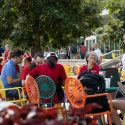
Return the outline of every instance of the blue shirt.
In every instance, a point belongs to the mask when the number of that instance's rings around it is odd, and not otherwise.
[[[14,62],[11,60],[10,60],[3,66],[1,74],[1,79],[3,83],[5,88],[6,88],[20,87],[21,86],[21,82],[14,83],[8,84],[7,76],[13,77],[11,78],[14,79],[20,78],[18,76],[18,73],[16,69],[16,65],[15,62]]]

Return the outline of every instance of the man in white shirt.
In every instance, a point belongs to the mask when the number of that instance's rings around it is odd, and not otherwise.
[[[101,51],[98,46],[98,43],[96,41],[93,46],[94,51],[97,55],[98,59],[98,64],[100,65],[102,61],[102,55]]]

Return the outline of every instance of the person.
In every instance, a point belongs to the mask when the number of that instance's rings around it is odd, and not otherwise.
[[[3,55],[4,51],[3,47],[0,46],[0,57]]]
[[[89,70],[94,73],[96,74],[100,74],[99,73],[100,68],[96,63],[98,59],[98,58],[95,52],[93,51],[91,51],[86,57],[87,65],[82,66],[80,69],[80,73],[79,74],[83,72],[87,72],[85,71]]]
[[[95,52],[94,51],[90,51],[92,52],[88,53],[86,57],[87,65],[85,65],[80,68],[80,72],[77,78],[78,79],[79,79],[81,83],[85,88],[87,96],[88,95],[98,94],[105,93],[105,81],[103,77],[104,76],[99,75],[100,67],[96,62],[97,62],[98,58]],[[105,96],[100,96],[102,97],[98,97],[91,99],[93,98],[87,98],[86,100],[86,104],[90,104],[95,103],[99,104],[102,107],[100,108],[96,108],[91,111],[91,113],[97,113],[107,111],[109,110],[109,106],[107,97]],[[102,101],[99,100],[102,99]]]
[[[125,100],[112,100],[112,112],[111,116],[112,122],[114,125],[122,125],[120,118],[117,111],[120,110],[121,112],[125,112],[125,106],[124,108],[125,102]]]
[[[124,49],[125,45],[125,33],[123,36],[123,52],[124,52],[122,56],[121,63],[118,64],[117,67],[121,67],[122,65],[122,69],[125,73],[125,47]]]
[[[30,71],[35,68],[35,67],[40,65],[44,63],[45,62],[44,55],[45,54],[39,52],[35,54],[33,61],[30,66],[30,68],[29,66]]]
[[[110,51],[109,47],[106,47],[105,50],[106,53],[109,53]]]
[[[82,42],[79,49],[80,57],[82,59],[84,59],[85,56],[87,51],[87,48],[84,44],[84,42]]]
[[[19,74],[16,68],[16,65],[21,63],[23,58],[23,52],[20,50],[14,50],[16,51],[11,51],[10,54],[10,60],[7,61],[9,62],[5,62],[7,63],[3,66],[1,74],[1,79],[3,83],[4,87],[4,88],[8,88],[21,87],[22,86],[21,83],[19,76]],[[7,97],[18,98],[18,94],[16,90],[15,91],[13,90],[8,90],[10,91],[6,91],[6,95]]]
[[[96,41],[93,46],[93,50],[97,55],[98,58],[97,63],[100,65],[102,61],[102,55],[101,51],[98,46],[98,43]]]
[[[72,59],[76,59],[78,54],[77,47],[76,45],[72,44],[70,48],[70,58]]]
[[[30,72],[30,68],[32,60],[32,57],[29,55],[27,55],[27,58],[25,55],[23,62],[24,60],[24,66],[22,67],[22,71],[20,75],[20,79],[22,80],[22,86],[26,85],[25,84],[26,77],[29,73]]]
[[[120,117],[119,116],[117,112],[118,110],[122,110],[120,111],[125,112],[125,106],[124,108],[125,102],[125,100],[119,99],[118,100],[116,99],[114,100],[112,100],[112,108],[113,106],[112,115],[111,113],[112,120],[115,124],[116,125],[121,125]],[[122,66],[122,69],[124,73],[125,71],[125,53],[124,53],[122,57],[121,63],[120,63],[116,66],[118,67]],[[123,52],[125,52],[125,34],[123,36]]]
[[[1,74],[2,68],[4,64],[3,57],[0,57],[0,76]]]
[[[122,57],[120,61],[120,63],[116,64],[116,66],[114,67],[119,68],[120,68],[121,72],[121,77],[122,81],[125,81],[125,35],[124,33],[123,38],[122,47],[123,53]]]
[[[70,46],[66,47],[66,52],[65,59],[70,59]]]
[[[8,44],[5,45],[5,50],[3,54],[4,60],[4,62],[7,62],[8,61],[8,57],[10,52],[10,45]]]
[[[108,53],[106,56],[106,59],[111,59],[112,57],[111,58],[111,54],[110,52],[109,54],[110,50],[109,47],[106,47],[105,49],[105,53]]]
[[[57,91],[63,88],[60,87],[62,86],[64,82],[67,77],[63,66],[62,65],[57,63],[58,59],[58,57],[56,53],[52,52],[51,52],[47,55],[46,60],[47,58],[47,62],[39,66],[38,66],[32,70],[29,74],[31,76],[35,78],[41,75],[46,75],[52,78],[54,81],[56,85],[56,94],[54,95],[53,102],[55,102],[62,101],[63,97],[60,97],[59,94],[61,92]],[[64,92],[62,95],[64,96]],[[63,92],[63,90],[60,91]]]

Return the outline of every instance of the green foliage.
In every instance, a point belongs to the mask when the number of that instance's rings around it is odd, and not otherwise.
[[[47,47],[45,46],[50,45],[55,48],[59,48],[63,46],[65,46],[71,43],[77,38],[81,36],[89,35],[96,27],[100,25],[100,18],[99,14],[101,11],[101,6],[99,0],[2,0],[0,3],[0,33],[1,31],[0,39],[3,40],[7,38],[9,38],[13,41],[13,45],[15,46],[19,46],[25,49],[31,47],[36,47],[34,46],[40,47],[41,44],[42,46],[43,47]]]
[[[104,33],[108,34],[108,37],[111,41],[116,42],[118,43],[121,39],[125,28],[125,14],[124,16],[125,10],[125,1],[123,0],[106,0],[104,3],[105,8],[109,11],[109,14],[103,18],[105,19],[103,20],[106,20],[105,22],[103,21],[103,26],[96,29],[96,33],[98,34],[99,33],[106,34]]]

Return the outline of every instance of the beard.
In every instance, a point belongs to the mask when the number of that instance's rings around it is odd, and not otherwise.
[[[48,64],[50,68],[54,68],[57,63],[57,60],[53,58],[49,58],[48,60]]]

